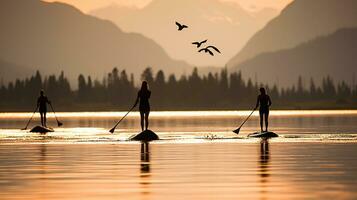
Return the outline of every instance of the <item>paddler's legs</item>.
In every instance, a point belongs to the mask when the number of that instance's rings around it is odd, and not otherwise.
[[[144,130],[148,130],[149,122],[149,116],[150,112],[151,111],[145,113],[145,125],[146,129]]]
[[[264,113],[265,117],[265,122],[266,132],[268,132],[268,123],[269,115],[269,111],[268,111]]]
[[[141,128],[143,132],[144,130],[144,112],[140,112],[141,122]]]
[[[260,118],[260,122],[261,132],[263,132],[263,118],[264,114],[261,110],[259,113]]]
[[[42,112],[40,112],[41,121],[41,125],[44,126],[44,115],[43,117],[44,113]]]
[[[46,120],[47,122],[46,117],[46,112],[43,113],[43,117],[44,125],[42,126],[47,127]]]

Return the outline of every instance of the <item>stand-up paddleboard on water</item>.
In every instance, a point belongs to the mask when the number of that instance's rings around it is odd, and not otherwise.
[[[159,140],[159,138],[157,134],[150,130],[146,130],[136,135],[129,138],[129,140],[134,141],[146,141]]]
[[[254,132],[256,133],[252,133],[248,135],[248,137],[263,138],[268,138],[279,137],[276,133],[272,132]]]
[[[30,132],[35,133],[43,133],[54,132],[54,131],[53,129],[49,127],[40,126],[36,126],[30,130]]]

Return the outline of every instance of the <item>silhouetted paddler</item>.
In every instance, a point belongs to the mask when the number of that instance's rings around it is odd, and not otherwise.
[[[135,108],[140,100],[139,107],[140,114],[141,120],[141,126],[143,132],[144,130],[144,118],[145,120],[145,130],[148,130],[149,120],[148,120],[150,112],[150,105],[149,100],[151,95],[151,91],[148,88],[148,83],[145,81],[143,81],[142,84],[140,91],[138,93],[136,101],[134,105]]]
[[[46,120],[47,108],[47,104],[50,104],[50,102],[47,97],[47,96],[44,95],[44,91],[42,89],[40,92],[40,95],[37,100],[37,106],[38,106],[41,118],[41,125],[45,127],[46,127]]]
[[[266,93],[265,89],[264,88],[260,88],[260,93],[261,93],[257,98],[256,109],[257,109],[259,105],[260,123],[262,133],[263,131],[263,117],[265,118],[265,122],[266,132],[268,131],[268,125],[269,111],[269,107],[270,107],[272,103],[270,98]]]

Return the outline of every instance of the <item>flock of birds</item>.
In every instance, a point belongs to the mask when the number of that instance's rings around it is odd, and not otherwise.
[[[208,40],[204,40],[199,42],[198,41],[196,42],[192,42],[193,45],[197,45],[195,46],[199,49],[198,52],[202,53],[200,52],[208,53],[212,56],[214,56],[214,54],[212,50],[217,51],[215,52],[221,53],[219,49],[217,47],[210,45],[203,48],[200,47],[205,44]],[[183,24],[181,24],[178,22],[176,22],[177,28],[178,26],[178,31],[181,31],[187,28],[188,28],[188,26]]]

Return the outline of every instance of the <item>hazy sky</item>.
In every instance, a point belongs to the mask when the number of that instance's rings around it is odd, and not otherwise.
[[[108,5],[114,3],[121,5],[133,6],[142,7],[148,4],[151,0],[45,0],[48,1],[58,1],[68,3],[73,5],[85,12],[87,12],[97,8],[103,7]],[[235,2],[241,4],[244,8],[251,9],[257,9],[261,8],[266,7],[274,8],[280,10],[293,0],[221,0],[224,1],[228,1]]]

